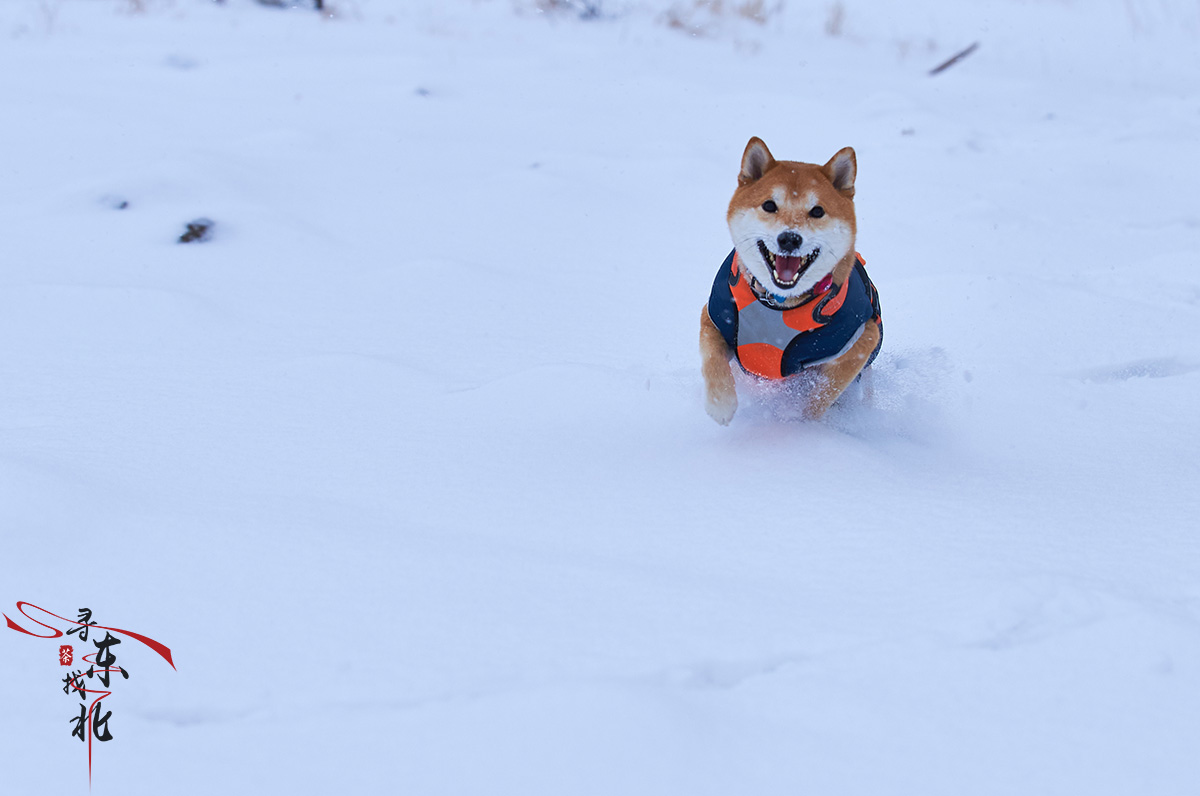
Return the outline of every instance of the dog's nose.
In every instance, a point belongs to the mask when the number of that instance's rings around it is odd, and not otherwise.
[[[780,250],[785,253],[789,253],[800,248],[803,241],[802,236],[794,232],[787,231],[778,235],[777,240]]]

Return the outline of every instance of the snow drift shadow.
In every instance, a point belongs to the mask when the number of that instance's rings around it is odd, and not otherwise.
[[[1074,373],[1071,377],[1086,383],[1108,383],[1126,381],[1136,378],[1167,378],[1191,373],[1200,370],[1200,365],[1185,361],[1175,357],[1138,360],[1112,366],[1092,368]]]

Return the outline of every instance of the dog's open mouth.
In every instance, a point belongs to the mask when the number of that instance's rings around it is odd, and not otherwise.
[[[776,255],[769,251],[763,242],[759,239],[758,244],[759,251],[770,268],[772,278],[778,287],[785,289],[795,286],[802,275],[815,261],[820,253],[820,247],[815,247],[811,253],[802,257],[796,256]]]

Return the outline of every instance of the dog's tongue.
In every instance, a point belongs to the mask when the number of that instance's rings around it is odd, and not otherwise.
[[[790,256],[776,255],[774,268],[777,276],[781,282],[790,282],[794,280],[802,267],[804,261],[804,257],[796,257]]]

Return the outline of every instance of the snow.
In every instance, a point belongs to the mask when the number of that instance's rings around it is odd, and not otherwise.
[[[1036,2],[768,5],[764,22],[686,2],[603,3],[595,21],[545,3],[332,0],[334,19],[237,0],[11,0],[0,7],[0,228],[5,251],[0,279],[0,610],[14,618],[18,599],[146,634],[171,646],[178,671],[129,641],[120,650],[131,674],[111,699],[113,742],[97,746],[92,793],[761,794],[1190,794],[1200,776],[1200,543],[1197,539],[1200,355],[1200,156],[1200,9],[1193,2]],[[699,310],[730,242],[723,218],[744,144],[755,134],[780,158],[822,162],[846,144],[858,152],[859,249],[881,294],[886,334],[870,397],[854,391],[821,422],[788,422],[786,397],[742,383],[740,413],[723,429],[704,414],[697,345]],[[51,642],[3,630],[0,747],[6,793],[81,793],[88,774]],[[181,246],[175,239],[198,217],[215,221],[212,241]],[[935,78],[927,72],[976,40],[979,50]]]

